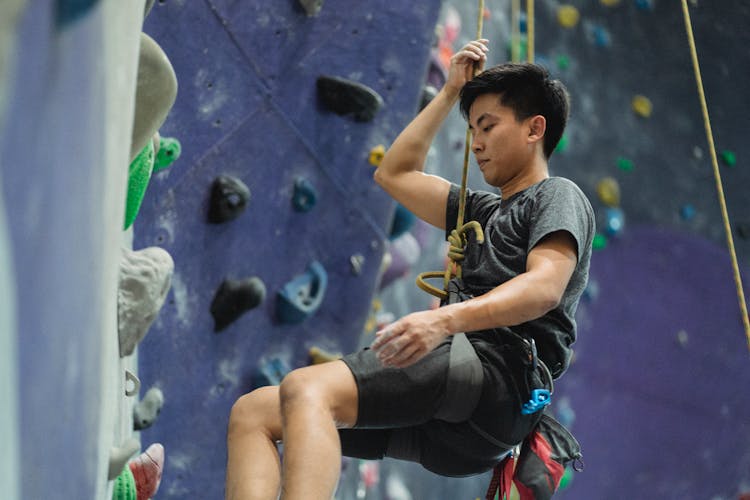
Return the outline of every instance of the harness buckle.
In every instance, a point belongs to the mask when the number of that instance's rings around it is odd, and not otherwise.
[[[527,415],[533,414],[547,406],[551,403],[551,392],[546,389],[533,389],[531,392],[531,397],[527,402],[523,404],[521,412],[522,414]]]

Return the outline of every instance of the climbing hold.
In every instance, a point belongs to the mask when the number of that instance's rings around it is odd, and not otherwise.
[[[652,10],[653,8],[653,0],[635,0],[636,7],[641,10]]]
[[[618,236],[623,231],[625,223],[625,216],[623,211],[619,208],[608,208],[605,213],[606,222],[605,225],[605,233],[610,237]]]
[[[612,177],[604,177],[596,184],[596,191],[601,201],[606,205],[612,207],[618,206],[620,202],[620,188],[617,180]]]
[[[65,27],[69,24],[74,22],[88,13],[91,8],[99,1],[97,0],[57,0],[55,9],[57,26],[61,28]]]
[[[680,347],[686,347],[689,340],[689,336],[687,332],[685,330],[681,330],[677,332],[676,338],[677,342]]]
[[[146,0],[144,10],[144,18],[146,18],[150,12],[156,0]]]
[[[342,353],[332,353],[324,350],[314,346],[309,349],[309,354],[312,364],[320,364],[336,360],[342,357]]]
[[[150,247],[136,251],[123,248],[119,269],[119,285],[117,298],[118,310],[118,333],[120,358],[132,354],[137,344],[143,339],[162,306],[171,285],[174,263],[168,252],[158,247]]]
[[[113,447],[110,452],[108,471],[108,480],[114,480],[119,475],[120,475],[128,461],[140,448],[139,441],[133,438],[129,438],[119,447]]]
[[[159,443],[153,443],[141,454],[130,462],[128,467],[133,476],[137,493],[137,500],[148,500],[155,496],[158,490],[161,481],[164,465],[165,454],[163,445]]]
[[[217,224],[227,222],[237,218],[245,209],[250,197],[250,190],[240,179],[225,175],[220,175],[213,181],[210,205],[208,215],[208,221]]]
[[[623,157],[618,157],[616,161],[617,165],[618,168],[623,171],[628,172],[632,171],[634,169],[634,165],[633,161]]]
[[[369,163],[374,166],[379,166],[386,152],[385,147],[381,144],[374,147],[370,150],[369,159]]]
[[[565,4],[558,7],[557,12],[557,19],[559,24],[563,27],[569,29],[575,27],[578,23],[580,18],[580,14],[578,10],[574,5]]]
[[[736,166],[736,155],[733,151],[725,150],[721,152],[720,157],[724,165],[731,167]]]
[[[610,7],[616,6],[620,4],[621,0],[600,0],[600,3],[605,6]]]
[[[153,143],[150,140],[146,145],[130,164],[124,225],[124,230],[127,230],[133,223],[136,218],[143,200],[144,195],[152,174],[155,160],[155,156]]]
[[[750,222],[737,222],[735,228],[738,235],[743,239],[750,239]]]
[[[555,152],[564,153],[568,148],[569,144],[569,140],[566,134],[563,134],[560,139],[556,147],[555,148]]]
[[[694,146],[693,151],[693,156],[694,158],[699,160],[703,158],[703,150],[698,146]]]
[[[306,272],[297,276],[287,283],[277,294],[277,317],[283,323],[300,323],[318,310],[324,298],[327,286],[327,274],[323,266],[318,261],[313,261],[309,266]]]
[[[278,386],[282,380],[291,370],[286,362],[280,358],[274,357],[266,361],[261,361],[254,378],[254,388],[271,385],[272,386]]]
[[[415,237],[411,233],[407,232],[397,238],[390,240],[389,249],[389,253],[391,257],[389,265],[382,275],[380,284],[380,288],[383,289],[396,280],[403,277],[408,274],[409,270],[414,266],[421,256],[421,246]]]
[[[575,421],[576,415],[570,403],[570,399],[567,397],[562,397],[559,402],[555,410],[555,415],[557,419],[562,425],[567,427],[571,427]]]
[[[389,235],[389,240],[394,240],[411,229],[414,225],[416,221],[416,216],[404,206],[397,202],[393,218]]]
[[[166,137],[160,137],[159,142],[159,148],[155,160],[153,170],[154,173],[169,167],[172,163],[178,159],[181,153],[181,144],[176,138]]]
[[[123,466],[122,472],[114,479],[112,500],[138,500],[136,481],[130,468]]]
[[[593,239],[592,246],[593,250],[601,250],[607,247],[607,237],[600,233],[596,233]]]
[[[164,397],[162,391],[157,387],[151,387],[146,393],[142,400],[133,407],[133,430],[142,430],[151,427],[156,420],[160,412],[164,402]]]
[[[245,312],[258,306],[265,300],[266,288],[262,280],[256,276],[241,280],[225,280],[220,286],[213,299],[210,310],[215,322],[214,330],[218,332],[223,330],[238,318]]]
[[[362,266],[364,265],[365,257],[361,254],[355,254],[350,257],[350,262],[352,273],[357,276],[361,274],[362,270]]]
[[[438,94],[438,89],[431,85],[427,84],[423,87],[422,98],[420,104],[420,111],[424,109]]]
[[[177,91],[177,82],[176,75],[170,61],[159,45],[145,33],[141,33],[133,126],[131,138],[130,160],[131,162],[163,124],[176,99]]]
[[[632,100],[632,108],[636,114],[644,118],[650,117],[652,110],[652,104],[650,100],[646,97],[642,95],[635,95]]]
[[[319,13],[321,9],[323,4],[323,0],[299,0],[300,5],[303,7],[309,17],[315,16]]]
[[[564,55],[559,55],[556,59],[556,61],[557,65],[560,70],[567,70],[570,66],[570,60],[568,56]]]
[[[683,220],[687,221],[692,220],[696,213],[695,207],[691,204],[684,204],[680,209],[680,216]]]
[[[317,203],[318,194],[315,188],[307,179],[301,177],[295,180],[293,198],[292,196],[292,201],[295,211],[302,212],[309,212]]]
[[[600,25],[593,25],[590,30],[590,35],[593,39],[596,46],[605,48],[611,46],[611,36],[608,30],[604,27]]]
[[[340,115],[352,115],[356,121],[371,121],[383,104],[383,98],[370,88],[358,82],[330,76],[322,76],[317,79],[317,90],[319,98],[329,110]]]
[[[139,393],[141,384],[137,376],[129,370],[125,368],[125,373],[126,385],[125,394],[128,398],[136,395]],[[129,389],[126,387],[128,382],[132,383],[132,387]]]
[[[571,467],[566,467],[564,472],[562,476],[558,487],[558,491],[562,491],[568,488],[573,480],[574,474],[574,469]]]
[[[600,291],[599,287],[598,282],[591,278],[590,277],[583,292],[582,297],[585,301],[590,302],[594,302],[598,298]]]

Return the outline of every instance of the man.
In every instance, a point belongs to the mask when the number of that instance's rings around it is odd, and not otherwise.
[[[281,489],[281,499],[331,499],[338,481],[341,455],[369,458],[392,457],[415,461],[437,473],[456,477],[488,471],[534,428],[539,413],[521,413],[532,389],[545,386],[545,372],[557,378],[567,367],[575,334],[574,312],[587,279],[594,226],[592,208],[581,191],[570,181],[549,176],[547,162],[562,134],[568,115],[568,95],[560,82],[551,80],[542,68],[530,64],[497,66],[472,79],[475,65],[484,66],[488,40],[472,41],[453,56],[446,84],[428,106],[402,131],[377,169],[374,179],[393,197],[422,219],[449,232],[455,227],[460,189],[441,178],[423,173],[423,166],[431,142],[458,99],[472,131],[472,150],[485,180],[502,194],[468,192],[465,220],[477,220],[485,230],[483,245],[471,234],[463,263],[463,279],[452,284],[462,301],[407,315],[376,334],[372,348],[346,356],[343,360],[297,369],[286,376],[279,387],[262,387],[240,398],[232,409],[228,434],[227,500],[276,499]],[[276,446],[278,439],[284,442],[283,474]]]

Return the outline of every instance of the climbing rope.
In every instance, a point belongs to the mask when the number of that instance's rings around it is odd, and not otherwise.
[[[718,164],[717,157],[708,111],[697,54],[697,50],[693,34],[687,0],[682,0],[682,5],[690,50],[706,133],[710,151],[711,159],[721,211],[723,223],[732,264],[735,283],[742,316],[743,323],[749,350],[750,348],[750,321],[746,304],[736,252],[733,240],[729,217]]]
[[[520,48],[521,44],[520,27],[520,0],[511,0],[511,60],[514,64],[520,62]]]
[[[527,0],[527,60],[530,64],[534,62],[535,54],[535,29],[534,0]]]
[[[444,271],[425,272],[418,275],[416,279],[417,286],[424,291],[442,300],[447,299],[447,290],[450,279],[454,276],[460,278],[462,274],[461,263],[464,257],[464,251],[467,244],[466,233],[469,229],[474,229],[478,243],[483,243],[484,235],[480,224],[476,221],[471,221],[465,224],[464,223],[468,170],[471,138],[471,130],[467,127],[465,141],[464,158],[456,229],[452,230],[448,238],[449,245],[448,256],[450,260],[447,264]],[[484,7],[484,0],[479,0],[476,40],[481,39],[483,29]],[[425,280],[443,277],[443,290],[431,285]],[[474,65],[474,75],[476,75],[478,68]]]

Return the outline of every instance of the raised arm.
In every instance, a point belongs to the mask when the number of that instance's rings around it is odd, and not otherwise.
[[[421,219],[441,229],[445,229],[446,207],[450,184],[447,180],[440,177],[423,173],[424,164],[430,146],[442,124],[457,101],[461,89],[466,82],[472,78],[475,64],[481,69],[486,61],[487,41],[483,39],[469,43],[452,57],[447,82],[437,95],[401,133],[391,146],[374,174],[375,181],[395,199]]]

